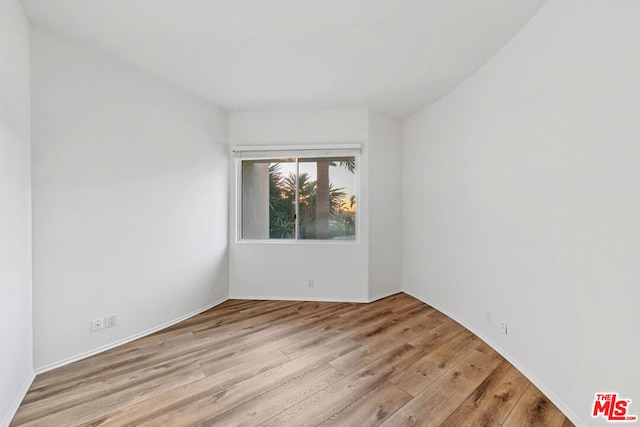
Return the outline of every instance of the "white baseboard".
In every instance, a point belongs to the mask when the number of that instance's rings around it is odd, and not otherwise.
[[[452,319],[470,331],[491,347],[503,357],[517,369],[551,401],[574,425],[579,426],[584,425],[574,412],[567,407],[547,386],[534,375],[524,367],[508,353],[489,338],[475,329],[452,313],[449,312],[436,304],[432,304],[429,299],[418,295],[404,289],[403,292],[421,301],[439,311]]]
[[[108,344],[86,352],[46,365],[35,369],[35,374],[40,374],[69,364],[86,358],[103,352],[146,336],[159,331],[201,313],[222,303],[230,299],[226,297],[198,309],[194,311],[162,324],[158,326],[120,340]]]
[[[369,298],[369,302],[372,302],[388,297],[396,294],[402,292],[402,290],[401,289],[397,289],[395,290],[394,290],[377,295]]]
[[[312,302],[337,302],[366,303],[371,302],[367,299],[359,299],[339,298],[317,297],[310,297],[302,296],[298,297],[284,296],[266,296],[264,295],[260,296],[238,295],[230,295],[229,299],[246,300],[282,301],[289,301]]]
[[[33,382],[35,378],[35,372],[31,371],[24,383],[20,391],[16,397],[0,426],[4,427],[8,427],[14,417]]]
[[[301,297],[281,296],[268,296],[264,295],[260,296],[236,295],[230,295],[229,299],[248,300],[255,300],[276,301],[280,300],[285,301],[316,302],[337,302],[360,303],[369,303],[402,292],[402,289],[395,289],[366,299],[354,298],[356,299],[344,298],[318,297],[299,296]]]

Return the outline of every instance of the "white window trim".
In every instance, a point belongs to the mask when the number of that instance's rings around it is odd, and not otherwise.
[[[351,156],[355,157],[356,165],[361,165],[361,144],[357,143],[347,144],[285,145],[249,145],[232,147],[235,166],[235,233],[235,243],[242,244],[267,244],[290,245],[350,245],[359,244],[361,238],[360,215],[360,208],[356,209],[355,216],[355,224],[356,236],[354,240],[333,240],[297,239],[297,229],[295,239],[245,239],[241,238],[242,198],[242,160],[254,160],[295,157],[299,158],[312,157],[330,157]],[[360,167],[357,167],[355,173],[355,193],[360,198]]]
[[[354,156],[360,153],[361,149],[361,144],[328,144],[326,145],[291,145],[255,146],[257,145],[237,146],[233,147],[234,158],[246,160],[255,160],[265,158],[296,157],[321,157],[344,156]]]

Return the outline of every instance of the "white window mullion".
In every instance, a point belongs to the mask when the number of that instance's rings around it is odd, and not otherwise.
[[[299,240],[299,227],[300,223],[299,194],[299,160],[300,159],[296,158],[296,164],[295,195],[295,219],[294,223],[295,231],[295,240]]]

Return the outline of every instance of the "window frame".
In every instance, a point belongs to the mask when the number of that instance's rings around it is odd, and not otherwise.
[[[286,145],[270,146],[237,146],[232,149],[234,159],[235,175],[235,225],[234,229],[235,243],[246,244],[272,244],[297,245],[301,244],[322,245],[351,245],[360,243],[361,228],[360,224],[362,199],[360,194],[361,144],[331,144],[327,145],[318,145],[290,146]],[[332,158],[335,157],[354,157],[356,166],[354,173],[354,191],[358,201],[355,213],[355,239],[299,239],[299,222],[298,203],[296,203],[296,216],[295,237],[288,239],[277,239],[273,238],[259,239],[242,238],[242,189],[242,161],[277,159],[282,158],[295,158],[297,163],[306,158]]]

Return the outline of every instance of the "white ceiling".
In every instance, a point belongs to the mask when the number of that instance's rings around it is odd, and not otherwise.
[[[407,117],[441,97],[474,72],[518,32],[543,4],[544,0],[102,0],[21,0],[31,22],[95,46],[231,111],[352,107],[369,107],[400,117]]]

